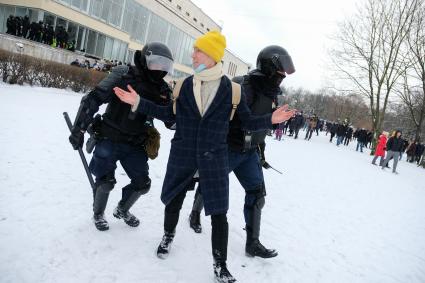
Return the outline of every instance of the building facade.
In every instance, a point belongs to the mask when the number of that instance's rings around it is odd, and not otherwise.
[[[172,77],[178,78],[191,74],[191,54],[195,38],[211,30],[221,30],[221,27],[210,18],[198,7],[188,0],[0,0],[0,32],[5,34],[7,18],[11,15],[23,17],[27,15],[31,22],[41,22],[51,25],[55,31],[57,27],[62,27],[68,32],[68,42],[74,42],[76,50],[95,57],[120,61],[124,63],[132,61],[135,50],[142,49],[145,43],[155,41],[164,43],[170,48],[175,59],[174,69]],[[249,69],[249,65],[227,49],[223,60],[225,73],[231,77],[246,74]]]

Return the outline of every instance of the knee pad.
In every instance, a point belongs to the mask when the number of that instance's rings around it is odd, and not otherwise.
[[[258,209],[262,209],[263,208],[265,204],[265,200],[264,196],[259,197],[261,198],[256,199],[256,201],[255,205]]]
[[[257,209],[261,209],[264,207],[265,203],[265,197],[266,193],[264,183],[263,183],[257,188],[252,190],[246,191],[246,196],[245,207],[252,209],[257,208]]]
[[[109,193],[114,187],[116,183],[116,179],[115,179],[113,174],[109,174],[99,179],[96,183],[96,189],[105,193]]]
[[[142,194],[142,195],[148,193],[150,189],[151,185],[151,179],[147,176],[143,176],[145,177],[139,178],[136,180],[132,180],[131,182],[134,186],[135,191],[136,191]]]

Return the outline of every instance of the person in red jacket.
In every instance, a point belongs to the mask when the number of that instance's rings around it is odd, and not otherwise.
[[[381,157],[379,165],[382,166],[383,161],[385,156],[386,144],[387,142],[388,132],[383,131],[379,138],[376,148],[375,155],[372,161],[372,164],[375,165],[377,164],[375,163],[378,157]]]

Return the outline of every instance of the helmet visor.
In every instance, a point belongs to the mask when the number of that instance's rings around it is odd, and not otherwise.
[[[152,55],[148,55],[144,56],[146,57],[147,68],[150,70],[164,71],[168,73],[172,72],[173,68],[173,60],[170,59],[164,56],[151,54]]]
[[[281,55],[275,54],[272,58],[272,60],[278,71],[283,71],[287,74],[291,74],[295,72],[295,70],[291,57],[288,55]]]

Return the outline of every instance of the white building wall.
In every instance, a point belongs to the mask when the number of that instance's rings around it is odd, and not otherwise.
[[[221,30],[221,27],[210,18],[198,7],[189,0],[134,0],[153,13],[170,23],[193,38],[197,37],[209,30]],[[82,12],[59,1],[49,0],[0,0],[0,4],[5,4],[18,6],[35,8],[49,12],[99,32],[127,43],[130,50],[140,49],[144,46],[139,42],[132,39],[130,35],[126,32],[117,27],[113,27],[105,22],[92,17],[87,13]],[[249,65],[230,51],[226,50],[224,58],[224,72],[231,77],[235,75],[242,75],[248,73]],[[188,74],[192,72],[190,66],[177,63],[175,65],[175,69]],[[170,27],[166,33],[170,34]],[[186,52],[190,52],[190,48],[186,49]],[[129,0],[123,0],[124,3]],[[91,1],[89,0],[89,8]]]

